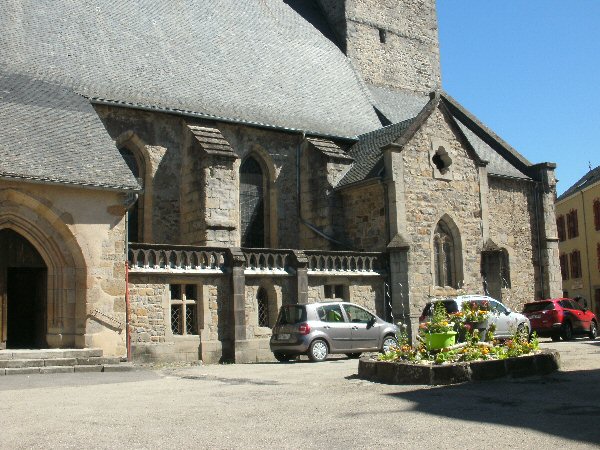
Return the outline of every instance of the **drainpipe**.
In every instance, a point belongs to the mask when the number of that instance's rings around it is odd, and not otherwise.
[[[129,211],[126,211],[125,218],[125,284],[126,317],[125,325],[126,337],[126,341],[127,361],[131,362],[131,339],[129,326],[130,320],[130,309],[129,286],[129,266],[128,262],[129,248],[128,232],[129,226]]]
[[[301,134],[301,139],[297,147],[296,156],[296,176],[297,178],[296,183],[297,205],[297,215],[301,223],[323,238],[340,246],[345,249],[352,250],[349,246],[337,240],[336,239],[320,230],[317,226],[309,222],[302,217],[301,206],[301,194],[300,171],[300,166],[302,146],[306,138],[306,134],[303,130]]]

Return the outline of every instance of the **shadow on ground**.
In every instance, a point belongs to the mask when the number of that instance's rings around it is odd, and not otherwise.
[[[584,371],[558,372],[550,376],[498,380],[491,382],[474,383],[434,388],[426,388],[404,392],[392,393],[387,395],[409,401],[414,403],[414,410],[436,416],[481,423],[487,423],[529,429],[583,443],[600,444],[600,370],[586,370]],[[507,443],[511,434],[507,433]]]

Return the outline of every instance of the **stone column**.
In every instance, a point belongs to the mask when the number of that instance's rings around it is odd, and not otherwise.
[[[181,203],[182,215],[181,225],[182,231],[181,243],[190,245],[211,246],[238,246],[239,198],[239,188],[238,157],[216,127],[187,125],[193,136],[191,146],[186,152],[183,162]]]
[[[243,252],[238,248],[230,248],[231,266],[231,292],[232,296],[231,307],[231,322],[234,359],[235,363],[251,362],[255,361],[250,352],[247,326],[245,298],[245,277],[244,273],[245,265],[245,258]]]
[[[296,270],[296,284],[297,304],[304,304],[308,303],[308,260],[304,252],[297,250],[292,250],[295,258]]]
[[[555,211],[556,189],[556,181],[555,172],[556,164],[546,162],[531,166],[535,174],[536,185],[535,190],[537,211],[540,252],[540,259],[539,264],[541,291],[541,298],[554,298],[562,296],[562,279],[560,269],[558,242]]]
[[[390,291],[393,317],[395,322],[405,324],[408,336],[412,336],[418,328],[418,314],[410,309],[409,295],[408,260],[410,245],[407,235],[407,228],[404,175],[404,164],[402,156],[402,146],[393,143],[382,148],[384,157],[385,171],[388,177],[384,180],[387,190],[386,203],[389,219],[389,229],[391,240],[387,247],[390,265]]]

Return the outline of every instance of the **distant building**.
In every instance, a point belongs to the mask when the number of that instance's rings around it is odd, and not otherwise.
[[[586,299],[596,314],[600,313],[600,165],[587,173],[557,199],[556,209],[561,271],[563,283],[563,296],[568,297],[575,297],[580,296]]]
[[[441,90],[436,0],[287,0],[233,1],[14,0],[0,5],[0,347],[100,347],[106,355],[125,355],[130,340],[133,358],[150,360],[257,361],[270,359],[269,339],[280,305],[344,298],[414,328],[429,296],[486,292],[514,308],[536,298],[561,295],[554,206],[555,192],[554,163],[531,163]],[[346,328],[343,340],[361,335]]]

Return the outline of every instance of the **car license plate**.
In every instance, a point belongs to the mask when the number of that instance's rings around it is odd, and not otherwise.
[[[290,334],[279,334],[278,336],[278,340],[289,340],[290,336]]]

